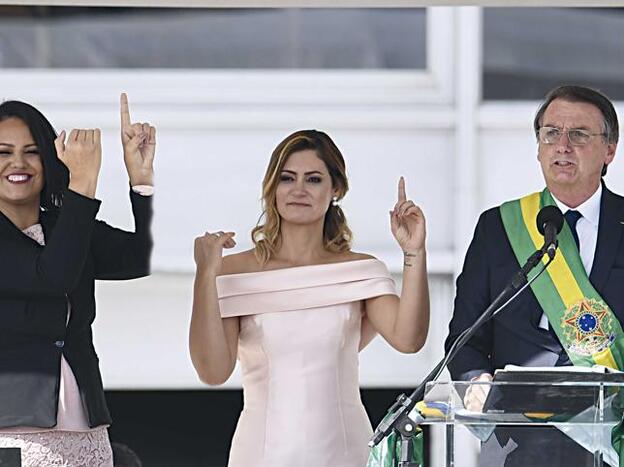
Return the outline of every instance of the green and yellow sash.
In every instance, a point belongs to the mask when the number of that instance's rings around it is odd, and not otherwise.
[[[593,287],[584,268],[570,228],[565,222],[559,237],[559,247],[555,259],[545,272],[531,284],[532,290],[573,364],[580,366],[591,366],[597,364],[619,370],[624,370],[624,333],[619,322],[610,308]],[[529,256],[543,245],[543,238],[537,228],[535,220],[539,211],[543,206],[556,204],[549,191],[545,190],[503,204],[500,208],[503,223],[514,253],[520,264],[524,263]]]
[[[565,222],[563,228],[558,237],[559,247],[555,259],[545,272],[531,284],[533,292],[573,364],[580,366],[591,366],[598,364],[622,371],[624,367],[624,335],[621,325],[608,305],[598,293],[590,282],[582,262],[570,228]],[[515,255],[521,265],[531,254],[542,246],[543,239],[537,228],[535,220],[539,211],[543,206],[556,204],[548,189],[517,200],[505,203],[500,208],[503,224]],[[612,444],[619,456],[619,467],[624,467],[624,427],[622,421],[612,429]],[[621,418],[622,410],[622,392],[615,400],[613,409]],[[549,261],[546,256],[543,261]]]

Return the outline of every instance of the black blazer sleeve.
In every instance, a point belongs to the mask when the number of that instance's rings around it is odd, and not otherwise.
[[[4,297],[61,296],[73,290],[80,278],[88,253],[93,231],[95,215],[99,209],[100,201],[88,198],[67,189],[63,196],[63,205],[56,221],[55,227],[47,238],[45,247],[41,247],[25,236],[7,219],[2,215],[0,247],[0,296]]]
[[[445,345],[447,352],[460,333],[473,324],[490,303],[490,271],[487,245],[494,239],[488,238],[487,225],[489,220],[498,213],[497,209],[487,211],[481,215],[476,228],[473,239],[468,249],[465,259],[463,269],[456,282],[456,293],[453,316],[449,326],[449,333]],[[449,365],[449,370],[453,380],[468,380],[484,372],[492,373],[490,358],[493,336],[493,326],[491,321],[484,324],[466,344]]]
[[[135,232],[128,232],[111,226],[102,221],[96,221],[91,248],[95,264],[95,279],[114,280],[132,279],[148,275],[150,270],[150,260],[153,243],[151,234],[152,206],[152,196],[142,196],[130,190],[130,197],[135,223]]]

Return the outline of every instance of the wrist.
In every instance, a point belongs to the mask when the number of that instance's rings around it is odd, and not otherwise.
[[[198,280],[206,281],[213,280],[219,275],[219,271],[214,268],[207,265],[197,265],[196,270],[196,276]]]
[[[409,249],[403,250],[403,257],[406,258],[419,258],[424,257],[426,256],[426,252],[425,248],[420,248],[416,249]]]
[[[70,180],[68,185],[68,189],[80,194],[86,196],[90,198],[94,198],[95,196],[97,185],[97,178],[79,178],[70,176]]]
[[[403,251],[403,259],[404,263],[403,263],[405,267],[412,267],[416,262],[420,262],[426,260],[426,252],[424,248],[419,249],[412,249]]]
[[[133,186],[143,185],[154,186],[154,177],[153,172],[141,174],[129,174],[130,185]]]
[[[471,382],[478,381],[492,381],[493,379],[492,375],[489,373],[481,373],[481,374],[474,377],[470,379]]]

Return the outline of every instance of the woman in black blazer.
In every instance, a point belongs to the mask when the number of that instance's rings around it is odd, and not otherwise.
[[[112,455],[106,427],[112,423],[106,405],[96,352],[93,345],[91,325],[95,317],[94,279],[130,279],[148,275],[152,243],[150,231],[155,143],[155,128],[147,124],[131,123],[126,95],[121,96],[121,132],[124,157],[131,187],[130,196],[135,222],[135,232],[124,232],[95,219],[100,204],[95,195],[101,159],[100,130],[72,130],[67,137],[64,131],[57,137],[50,123],[36,108],[22,102],[10,101],[0,104],[0,446],[21,448],[23,466],[112,466]]]

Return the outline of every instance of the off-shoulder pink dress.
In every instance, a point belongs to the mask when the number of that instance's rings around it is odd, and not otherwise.
[[[395,285],[386,267],[381,261],[372,259],[221,276],[216,279],[222,318],[240,316],[240,328],[238,352],[243,378],[244,408],[240,416],[230,451],[229,467],[325,467],[362,467],[366,464],[368,452],[367,442],[372,434],[372,428],[360,398],[358,375],[358,353],[374,334],[363,315],[363,300],[382,295],[396,294]]]

